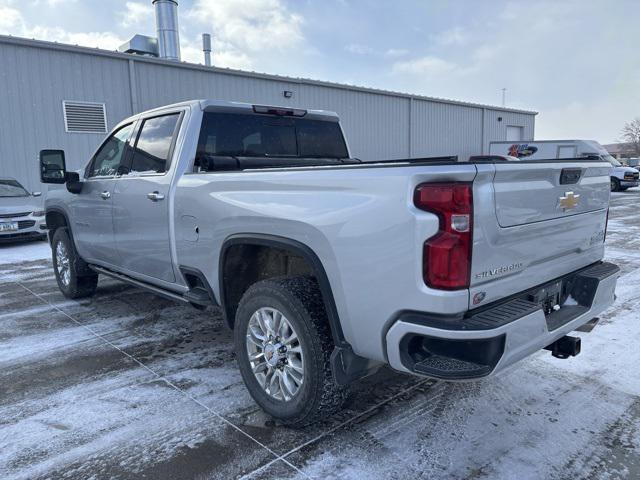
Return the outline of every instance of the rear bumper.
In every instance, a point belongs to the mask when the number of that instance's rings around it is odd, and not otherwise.
[[[593,319],[613,303],[619,268],[611,263],[598,263],[489,307],[477,312],[473,311],[458,317],[446,317],[417,312],[402,313],[386,334],[387,353],[389,364],[396,370],[439,379],[458,380],[482,378],[496,373],[550,344]],[[570,292],[572,301],[567,301],[561,309],[546,315],[534,298],[553,285],[560,284]]]

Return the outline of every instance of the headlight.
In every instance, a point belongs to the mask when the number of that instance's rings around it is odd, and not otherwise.
[[[41,217],[45,216],[45,211],[36,211],[32,213],[32,216],[37,217]]]

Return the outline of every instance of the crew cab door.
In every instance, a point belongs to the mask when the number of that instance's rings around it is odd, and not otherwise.
[[[73,222],[72,231],[75,242],[81,256],[87,261],[112,264],[118,264],[118,254],[114,239],[114,235],[112,215],[114,178],[121,164],[125,160],[129,139],[133,130],[133,123],[122,126],[113,132],[105,141],[95,154],[87,169],[86,176],[81,193],[74,195],[71,206]]]
[[[113,224],[117,248],[120,255],[120,267],[128,272],[168,282],[175,282],[171,252],[169,206],[169,196],[171,177],[168,172],[181,117],[181,112],[174,112],[144,118],[140,120],[132,141],[132,153],[115,182],[113,198]]]

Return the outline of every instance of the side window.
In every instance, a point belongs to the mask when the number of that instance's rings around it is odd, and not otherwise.
[[[169,167],[168,162],[172,144],[178,121],[180,114],[177,113],[148,119],[144,120],[135,146],[131,164],[130,173],[165,173]]]
[[[87,177],[110,176],[114,176],[118,170],[125,153],[128,139],[133,129],[133,123],[120,128],[112,134],[95,155],[88,173]]]

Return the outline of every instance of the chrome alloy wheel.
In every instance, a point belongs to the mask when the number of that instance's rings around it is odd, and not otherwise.
[[[68,253],[66,248],[63,242],[58,242],[56,246],[56,262],[58,269],[59,277],[64,286],[69,286],[70,280],[70,262]]]
[[[301,345],[297,334],[288,320],[281,312],[274,308],[264,307],[256,311],[249,319],[246,336],[246,348],[250,364],[256,379],[265,392],[272,397],[279,400],[289,401],[297,394],[303,383],[304,377],[303,354]]]

